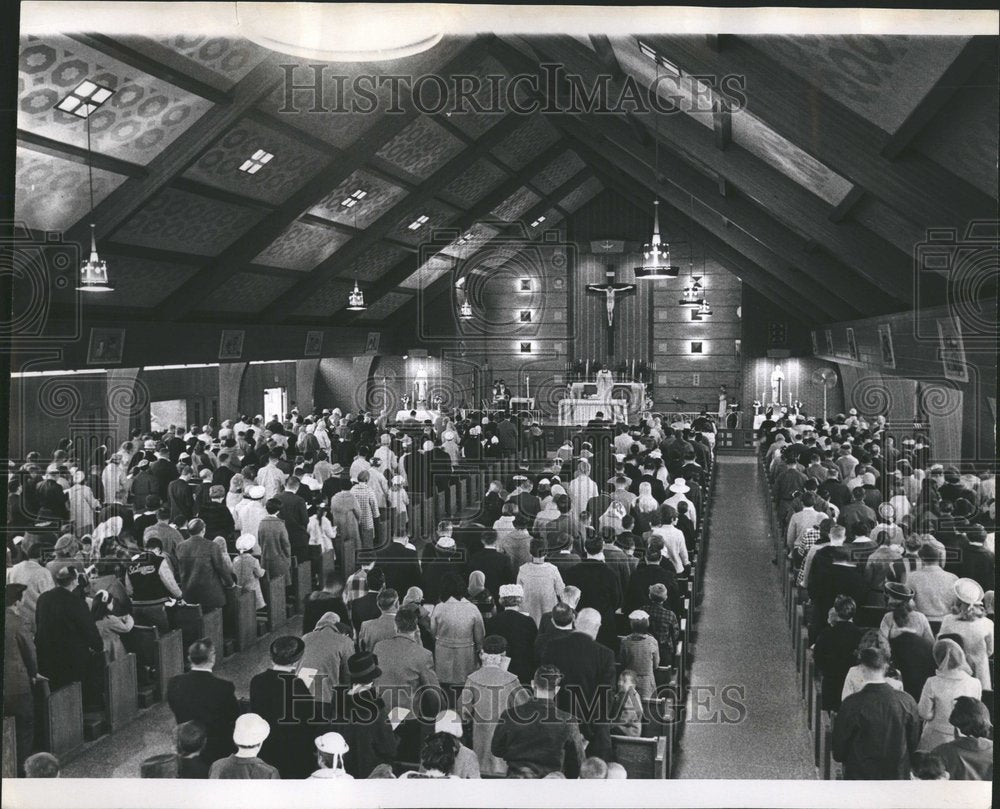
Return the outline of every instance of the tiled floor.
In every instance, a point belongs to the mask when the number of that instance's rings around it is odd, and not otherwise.
[[[137,719],[111,736],[106,736],[88,745],[82,754],[65,764],[61,773],[63,777],[94,777],[139,778],[141,762],[152,755],[174,751],[174,736],[175,724],[172,713],[166,703],[158,703],[151,708],[143,711]],[[258,644],[250,651],[234,655],[216,669],[216,674],[235,683],[237,697],[248,696],[250,679],[270,666],[269,643],[280,634],[300,634],[301,618],[296,616],[286,625],[286,629],[261,638]]]
[[[704,580],[704,599],[699,612],[691,678],[692,692],[675,777],[690,779],[816,779],[812,756],[812,741],[799,693],[791,638],[784,617],[762,502],[758,466],[754,455],[720,455],[709,551]]]

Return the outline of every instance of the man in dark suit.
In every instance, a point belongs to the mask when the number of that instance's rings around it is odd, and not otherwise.
[[[389,722],[385,705],[375,691],[374,682],[382,673],[378,665],[378,659],[372,652],[361,652],[351,656],[347,663],[351,685],[336,686],[331,711],[331,729],[343,735],[349,749],[344,758],[345,771],[356,779],[366,779],[375,767],[381,764],[392,764],[395,760],[398,744]]]
[[[478,570],[484,573],[486,586],[493,597],[498,598],[501,586],[514,583],[516,575],[510,557],[498,550],[497,545],[497,533],[492,529],[487,529],[481,532],[480,537],[484,548],[471,556],[467,566],[467,573]],[[529,678],[533,671],[533,667],[528,673]]]
[[[274,640],[270,645],[271,668],[253,677],[250,682],[250,708],[269,723],[271,730],[258,755],[262,760],[278,769],[282,779],[307,779],[315,768],[315,738],[330,729],[324,714],[323,706],[312,698],[308,685],[296,673],[297,665],[305,650],[303,639],[292,636],[282,636]]]
[[[508,498],[508,502],[514,503],[518,508],[518,512],[524,515],[533,521],[541,509],[541,504],[539,499],[536,495],[532,494],[532,485],[528,477],[522,474],[518,474],[513,477],[513,482],[517,486],[517,490]]]
[[[232,513],[225,504],[226,490],[223,486],[214,484],[208,488],[209,501],[201,505],[198,510],[199,518],[204,522],[206,535],[211,539],[221,535],[230,543],[235,541],[235,523]]]
[[[186,444],[183,438],[184,432],[183,428],[179,427],[175,429],[174,435],[169,438],[165,443],[166,448],[170,462],[174,464],[178,463],[181,454],[186,451]]]
[[[505,458],[513,455],[517,452],[518,446],[518,431],[508,415],[504,415],[502,419],[497,425],[496,434],[500,442],[500,452]]]
[[[195,511],[193,491],[190,481],[192,474],[192,467],[186,464],[180,468],[180,474],[179,478],[170,482],[167,491],[167,497],[170,510],[170,518],[178,525],[182,526],[194,517]]]
[[[404,525],[394,527],[394,536],[391,542],[377,553],[376,559],[377,567],[383,571],[386,585],[404,596],[411,587],[419,587],[421,582],[421,575],[417,550],[410,542]]]
[[[507,643],[507,654],[510,659],[508,671],[517,676],[524,685],[530,684],[535,668],[535,643],[537,635],[537,628],[532,618],[519,610],[523,597],[523,586],[515,584],[505,584],[497,589],[501,611],[487,621],[485,629],[486,635],[495,635],[503,637]]]
[[[211,640],[203,639],[191,644],[187,654],[191,665],[190,671],[170,679],[167,689],[167,701],[178,724],[193,721],[199,722],[207,731],[207,739],[202,757],[207,763],[229,756],[235,751],[232,739],[235,721],[240,712],[233,683],[215,676],[212,672],[216,661],[216,653]]]
[[[649,586],[659,583],[665,584],[668,594],[668,606],[675,614],[679,614],[683,605],[680,596],[680,591],[672,565],[666,566],[662,565],[661,544],[653,542],[647,550],[643,559],[632,573],[624,597],[623,612],[627,614],[644,606],[648,601]]]
[[[587,754],[610,760],[611,748],[609,716],[611,699],[616,683],[615,657],[611,650],[595,640],[601,627],[601,615],[591,607],[579,610],[574,631],[549,640],[540,663],[555,666],[563,675],[561,690],[557,697],[557,706],[578,718],[584,736],[589,743]]]
[[[298,562],[307,561],[309,557],[309,537],[307,528],[309,517],[306,502],[298,493],[300,488],[299,478],[294,475],[288,478],[284,490],[276,495],[276,499],[280,501],[281,507],[278,514],[284,522],[287,530],[292,554]]]
[[[563,574],[563,583],[578,587],[582,592],[579,608],[592,608],[600,613],[602,620],[601,633],[598,639],[614,652],[617,648],[617,637],[615,629],[615,612],[622,604],[622,593],[619,578],[603,559],[604,541],[599,537],[593,537],[585,543],[586,559]]]
[[[375,567],[368,571],[366,580],[367,592],[362,596],[351,601],[349,606],[356,637],[359,632],[364,621],[378,619],[382,613],[378,605],[378,595],[385,584],[385,574],[380,568]]]
[[[501,485],[499,481],[492,481],[482,501],[479,514],[474,519],[483,525],[492,526],[502,515],[503,502],[500,497]]]
[[[52,690],[76,682],[85,682],[95,655],[103,653],[103,642],[86,603],[76,591],[79,574],[75,568],[67,565],[55,573],[55,588],[43,592],[38,596],[35,608],[35,643],[39,673],[50,680]]]
[[[168,495],[168,487],[170,482],[178,478],[178,471],[176,465],[170,461],[166,447],[162,444],[157,444],[155,458],[150,465],[149,471],[156,481],[156,492],[161,499],[165,501]]]

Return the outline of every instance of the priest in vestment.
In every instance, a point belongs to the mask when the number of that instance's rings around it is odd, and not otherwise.
[[[602,401],[610,401],[614,385],[612,373],[608,370],[606,366],[602,366],[596,375],[596,382],[597,386],[596,399]]]

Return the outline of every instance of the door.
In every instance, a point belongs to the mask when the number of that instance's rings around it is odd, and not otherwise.
[[[266,388],[264,392],[264,409],[263,414],[266,422],[277,416],[278,420],[283,420],[286,412],[287,404],[287,397],[286,388],[282,387],[275,388]]]

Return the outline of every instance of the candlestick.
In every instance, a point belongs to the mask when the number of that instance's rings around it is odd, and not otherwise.
[[[527,374],[525,377],[525,397],[530,399],[530,378]]]

